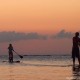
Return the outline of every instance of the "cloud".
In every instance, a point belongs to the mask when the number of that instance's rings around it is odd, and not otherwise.
[[[23,40],[27,40],[40,39],[46,40],[47,38],[47,36],[45,35],[41,35],[37,33],[21,33],[13,31],[12,32],[8,32],[4,31],[5,32],[0,32],[0,42],[5,42],[16,41]]]
[[[74,35],[75,34],[71,32],[67,32],[64,30],[59,31],[61,32],[56,33],[56,34],[51,36],[43,35],[36,33],[22,33],[13,31],[5,32],[7,31],[0,32],[0,42],[10,42],[24,40],[39,40],[43,39],[41,40],[51,39],[49,38],[54,39],[59,39],[68,38],[72,38]]]
[[[72,38],[74,35],[74,33],[70,32],[66,32],[64,29],[62,30],[55,35],[52,35],[51,37],[52,39],[56,38],[60,39],[65,38]]]

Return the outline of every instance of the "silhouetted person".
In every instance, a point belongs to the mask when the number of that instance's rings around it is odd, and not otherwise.
[[[80,40],[79,36],[79,32],[76,32],[74,37],[73,38],[73,43],[72,52],[73,64],[75,67],[75,58],[78,58],[79,65],[80,67],[80,59],[79,48],[79,44]]]
[[[12,63],[13,61],[13,52],[14,50],[12,44],[9,44],[8,51],[9,49],[9,62]]]

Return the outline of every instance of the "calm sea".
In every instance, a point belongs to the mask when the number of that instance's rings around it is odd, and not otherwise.
[[[25,58],[21,59],[20,58],[19,56],[14,56],[14,61],[18,61],[19,59],[20,63],[11,63],[13,64],[8,63],[8,57],[9,56],[3,55],[1,56],[0,57],[0,80],[80,80],[80,77],[76,75],[80,72],[78,71],[79,72],[74,72],[72,69],[72,61],[71,56],[65,55],[48,55],[38,56],[40,55],[33,56],[29,55],[31,56],[22,56]],[[7,62],[3,62],[3,61],[7,61]],[[65,71],[65,75],[64,73]]]
[[[14,61],[18,61],[17,60],[21,61],[21,63],[23,63],[28,66],[28,65],[31,66],[61,66],[66,65],[64,66],[68,65],[72,65],[72,61],[71,56],[67,55],[30,55],[26,56],[23,56],[23,60],[22,58],[21,60],[19,56],[14,56]],[[4,55],[0,56],[0,63],[2,63],[4,61],[8,61],[8,56],[7,55]]]

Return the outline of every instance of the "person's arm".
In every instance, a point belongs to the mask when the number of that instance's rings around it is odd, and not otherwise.
[[[78,40],[78,44],[80,47],[80,37]]]
[[[80,42],[80,37],[79,39],[79,44]]]

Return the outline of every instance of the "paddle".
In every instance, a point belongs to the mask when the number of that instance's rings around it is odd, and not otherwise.
[[[22,60],[23,56],[18,54],[17,52],[13,50]]]

